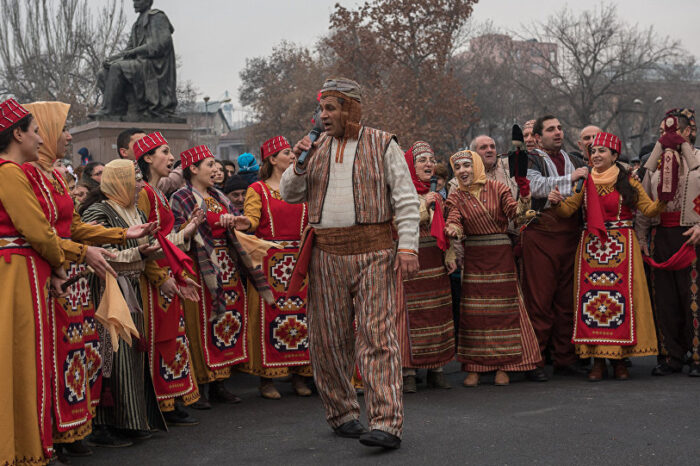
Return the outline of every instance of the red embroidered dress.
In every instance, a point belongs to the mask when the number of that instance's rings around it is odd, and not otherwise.
[[[596,185],[607,233],[607,240],[603,245],[599,238],[584,230],[577,250],[574,287],[575,309],[573,342],[580,357],[596,357],[618,359],[630,356],[657,355],[657,343],[651,306],[640,249],[633,228],[635,213],[622,203],[622,198],[613,185]],[[630,183],[638,194],[637,208],[647,217],[657,216],[666,204],[651,201],[639,183],[631,178]],[[586,185],[582,192],[572,195],[555,208],[558,216],[570,217],[582,206],[586,208]]]
[[[246,291],[241,279],[237,263],[230,254],[225,229],[217,224],[221,216],[230,212],[226,205],[227,200],[223,194],[213,189],[205,195],[204,204],[206,211],[206,222],[198,228],[199,235],[196,235],[189,252],[194,261],[195,279],[201,287],[198,291],[201,299],[198,303],[185,301],[184,308],[187,335],[190,345],[190,352],[197,383],[202,384],[230,377],[231,366],[248,361],[248,351],[246,338],[247,326],[247,300]],[[211,261],[225,300],[225,311],[218,316],[212,308],[214,301],[199,262],[199,253],[205,249],[198,241],[211,245]],[[176,192],[171,200],[171,205],[175,218],[175,228],[179,229],[185,224],[191,213],[198,204],[194,189],[190,184]]]
[[[168,298],[151,282],[147,280],[147,286],[142,288],[142,299],[145,316],[145,331],[148,341],[148,360],[156,396],[162,411],[173,411],[175,398],[181,397],[186,405],[192,404],[199,399],[199,392],[192,373],[189,346],[186,334],[184,312],[180,298],[176,295],[172,298]],[[148,222],[156,222],[160,231],[166,236],[171,234],[175,220],[169,203],[161,191],[147,183],[139,194],[138,207],[146,215]],[[180,248],[185,243],[181,235],[173,234],[170,238]],[[162,268],[172,277],[172,273],[165,258],[156,262]]]
[[[53,397],[54,442],[70,442],[84,438],[91,430],[90,420],[99,401],[101,386],[101,367],[100,344],[94,316],[95,308],[87,277],[83,277],[68,289],[68,295],[64,298],[55,298],[50,301],[49,320],[51,343],[51,361],[53,365],[52,393]],[[23,169],[48,220],[62,240],[61,245],[65,252],[67,261],[64,267],[69,279],[85,272],[87,266],[83,263],[87,247],[80,242],[95,244],[120,243],[125,241],[125,230],[120,228],[108,229],[83,223],[75,213],[73,201],[61,175],[55,171],[49,176],[31,164],[24,164]]]
[[[273,191],[261,180],[249,186],[246,196],[245,215],[251,219],[256,237],[275,243],[281,247],[269,249],[262,265],[275,300],[275,305],[268,305],[259,295],[251,283],[248,287],[249,301],[249,332],[248,336],[250,359],[242,368],[243,371],[264,377],[283,377],[289,373],[289,367],[302,366],[292,372],[308,376],[312,375],[308,348],[308,331],[306,313],[307,289],[304,285],[296,296],[286,297],[286,290],[299,250],[301,235],[308,223],[308,214],[306,204],[290,204],[282,200],[278,191]]]

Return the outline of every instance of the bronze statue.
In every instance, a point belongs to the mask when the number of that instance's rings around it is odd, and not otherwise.
[[[166,15],[161,10],[151,9],[154,0],[133,0],[133,6],[139,16],[132,28],[127,48],[119,54],[107,58],[103,64],[103,69],[97,74],[97,84],[103,93],[103,104],[101,110],[89,116],[98,119],[120,119],[126,121],[135,121],[172,120],[177,105],[176,86],[176,61],[172,38],[174,29]]]

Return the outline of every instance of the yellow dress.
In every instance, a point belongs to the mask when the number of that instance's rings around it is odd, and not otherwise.
[[[45,464],[47,460],[40,436],[40,428],[38,398],[46,400],[43,410],[51,409],[49,392],[38,395],[36,332],[35,311],[46,312],[48,301],[48,275],[40,283],[37,271],[42,259],[10,252],[11,244],[7,234],[14,227],[52,267],[60,266],[65,258],[57,236],[47,221],[30,185],[21,168],[14,163],[4,163],[0,168],[0,209],[3,219],[0,229],[5,230],[0,235],[0,251],[5,258],[0,258],[0,282],[3,288],[2,300],[0,300],[0,414],[0,464]],[[41,351],[49,350],[42,347]]]
[[[579,344],[575,345],[577,354],[582,358],[594,357],[598,358],[621,359],[627,357],[658,355],[658,347],[651,303],[644,270],[641,252],[636,235],[632,231],[632,269],[634,278],[632,288],[634,323],[636,335],[636,344],[631,346]],[[648,217],[656,216],[665,209],[666,203],[659,201],[652,201],[637,181],[630,179],[630,183],[639,196],[636,207],[642,214]],[[570,217],[580,208],[584,200],[585,189],[563,201],[556,209],[557,216]],[[602,196],[611,193],[615,190],[614,185],[596,185],[598,193]],[[631,220],[626,218],[620,205],[616,219],[605,214],[604,218],[606,222],[610,221]],[[574,279],[574,302],[579,299],[579,279]],[[576,257],[576,270],[579,270],[579,265],[581,260],[579,247]],[[606,225],[609,233],[610,228]]]

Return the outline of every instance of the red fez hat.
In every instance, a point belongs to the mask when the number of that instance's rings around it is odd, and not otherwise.
[[[263,143],[260,149],[262,160],[281,151],[287,148],[291,148],[290,144],[286,138],[282,136],[276,136]]]
[[[30,114],[26,109],[14,100],[15,99],[10,98],[0,104],[0,133],[8,129],[13,125],[28,115]]]
[[[180,154],[182,168],[184,169],[206,158],[210,157],[214,157],[208,146],[204,145],[200,145],[192,148],[185,151]]]
[[[167,145],[167,142],[164,138],[160,132],[153,132],[135,142],[133,147],[134,155],[137,160],[142,156],[148,152],[158,147],[163,145]]]
[[[600,132],[596,134],[594,141],[592,145],[595,146],[601,146],[606,147],[620,154],[621,152],[621,141],[616,135],[609,133],[604,132]]]

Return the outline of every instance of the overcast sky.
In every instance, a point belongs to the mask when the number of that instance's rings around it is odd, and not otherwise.
[[[208,95],[213,100],[220,100],[226,90],[232,93],[235,105],[240,82],[239,73],[244,67],[247,58],[269,55],[274,46],[284,40],[311,47],[328,32],[328,19],[336,2],[349,6],[358,5],[356,0],[198,0],[154,0],[154,8],[162,9],[168,16],[175,29],[174,37],[175,49],[182,61],[177,80],[192,80],[200,90],[201,96]],[[642,27],[654,26],[657,32],[681,41],[683,46],[697,57],[700,57],[700,33],[698,29],[700,14],[700,0],[679,0],[673,3],[676,8],[657,0],[617,0],[618,12],[631,23],[637,23]],[[601,2],[584,0],[574,1],[542,0],[481,0],[474,8],[473,19],[478,22],[491,21],[495,27],[508,30],[518,30],[521,26],[544,18],[566,5],[574,12],[598,6]],[[124,0],[129,26],[134,22],[137,16],[133,9],[131,0]],[[105,3],[108,0],[96,0],[94,4]]]

